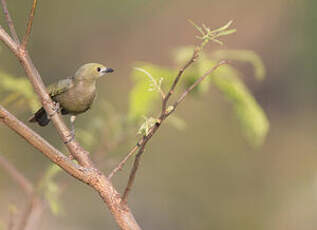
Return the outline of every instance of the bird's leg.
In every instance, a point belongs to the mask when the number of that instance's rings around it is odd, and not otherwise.
[[[54,106],[52,109],[54,111],[50,114],[48,114],[48,118],[50,118],[56,114],[56,113],[60,112],[60,104],[58,102],[54,102],[53,100]]]
[[[74,123],[76,119],[76,116],[72,115],[70,117],[71,128],[70,139],[65,142],[65,144],[66,144],[74,140],[75,136],[75,130]]]

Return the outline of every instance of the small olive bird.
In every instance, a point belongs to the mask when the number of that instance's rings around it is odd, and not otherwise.
[[[93,103],[96,96],[96,80],[101,77],[107,73],[113,72],[113,69],[96,63],[88,63],[80,67],[73,76],[66,79],[60,80],[48,86],[47,90],[49,94],[53,101],[55,101],[58,109],[62,115],[70,114],[71,127],[72,133],[72,139],[74,136],[74,122],[76,118],[76,115],[83,113],[90,109],[90,108]],[[29,117],[29,122],[37,122],[41,126],[45,126],[49,123],[50,119],[46,112],[42,106],[30,119]]]

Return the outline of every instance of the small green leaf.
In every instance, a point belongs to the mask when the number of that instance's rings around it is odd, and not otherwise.
[[[214,33],[218,32],[223,31],[229,28],[233,22],[231,19],[228,23],[221,27],[212,31]]]
[[[173,110],[174,110],[174,106],[171,105],[167,107],[166,112],[169,113]]]
[[[229,35],[234,33],[238,30],[234,29],[230,29],[232,30],[222,31],[217,34],[217,37]]]
[[[159,122],[158,119],[156,119],[152,117],[148,118],[144,117],[145,121],[140,127],[138,131],[138,134],[147,136],[149,133],[152,127],[158,122]]]
[[[236,32],[236,29],[233,29],[227,30],[230,26],[232,23],[232,21],[230,21],[225,25],[221,27],[214,30],[212,30],[204,24],[202,24],[202,27],[199,26],[193,22],[189,20],[189,21],[201,34],[201,36],[197,36],[198,39],[202,40],[202,42],[199,47],[202,48],[206,45],[209,40],[213,41],[221,45],[223,45],[223,42],[216,38],[228,35]]]

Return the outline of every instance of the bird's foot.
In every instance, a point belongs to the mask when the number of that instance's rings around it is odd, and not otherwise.
[[[55,115],[55,114],[60,112],[60,104],[58,102],[54,102],[53,101],[54,105],[52,108],[53,111],[50,115],[49,113],[49,118],[50,118]]]

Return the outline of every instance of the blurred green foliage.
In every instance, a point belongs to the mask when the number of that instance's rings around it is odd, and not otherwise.
[[[12,104],[19,106],[27,104],[29,108],[33,111],[37,109],[39,105],[36,95],[35,95],[30,83],[27,78],[21,78],[23,77],[18,78],[8,74],[0,71],[0,94],[6,94],[0,102],[3,106],[7,105]]]
[[[234,113],[239,121],[243,133],[250,145],[256,147],[261,145],[264,141],[269,129],[269,122],[264,112],[243,82],[239,77],[239,73],[236,69],[229,65],[222,66],[197,86],[193,92],[198,96],[207,92],[210,85],[214,85],[232,104]],[[130,94],[130,102],[129,117],[139,121],[142,117],[153,113],[153,108],[157,107],[160,98],[158,90],[148,90],[152,89],[153,81],[159,81],[163,78],[162,89],[169,88],[177,72],[171,69],[150,64],[143,63],[138,64],[143,71],[139,69],[134,69],[131,74],[134,82],[134,86]],[[227,50],[223,51],[218,51],[209,55],[201,51],[199,62],[192,65],[191,69],[185,71],[181,85],[181,89],[186,89],[191,85],[201,76],[217,63],[218,60],[223,58],[247,62],[252,64],[254,68],[255,76],[258,80],[262,80],[265,75],[265,68],[260,58],[253,51],[239,50]],[[179,65],[181,65],[191,58],[193,51],[193,47],[181,47],[174,54],[174,61]],[[143,131],[148,129],[153,119],[151,117],[140,127]],[[145,76],[149,74],[152,75],[150,79]]]
[[[132,82],[133,80],[134,85],[130,92],[129,101],[129,110],[128,115],[130,120],[138,120],[144,116],[148,115],[151,110],[156,107],[155,101],[156,103],[161,96],[155,91],[151,90],[151,85],[153,84],[152,80],[146,77],[146,74],[136,69],[134,69],[131,74]],[[151,74],[155,81],[160,81],[161,77],[163,80],[161,86],[163,90],[167,88],[172,82],[173,78],[177,72],[171,69],[162,67],[149,63],[135,63],[134,65],[143,70]]]
[[[107,145],[115,145],[121,142],[124,138],[129,136],[132,130],[130,126],[132,124],[127,120],[127,115],[116,110],[116,108],[110,103],[104,100],[97,105],[99,110],[92,121],[84,127],[76,129],[77,130],[76,135],[82,145],[87,149],[92,152],[96,151],[101,142]],[[106,144],[104,140],[107,140]]]
[[[20,78],[15,77],[0,70],[0,94],[3,99],[1,99],[0,103],[4,106],[11,104],[18,105],[16,106],[22,105],[23,107],[26,102],[28,106],[33,112],[39,105],[36,96],[28,79],[20,77]]]
[[[266,72],[265,69],[264,64],[261,59],[254,51],[248,50],[219,50],[217,51],[212,53],[212,57],[213,57],[219,60],[222,59],[227,59],[239,61],[249,63],[253,66],[254,71],[254,75],[257,80],[263,80],[265,76]]]
[[[1,70],[0,71],[0,94],[2,99],[1,99],[0,103],[4,106],[11,104],[13,104],[19,106],[19,105],[24,107],[25,103],[27,104],[29,108],[33,111],[37,109],[39,105],[37,98],[28,79],[22,77],[18,78],[6,73]]]

